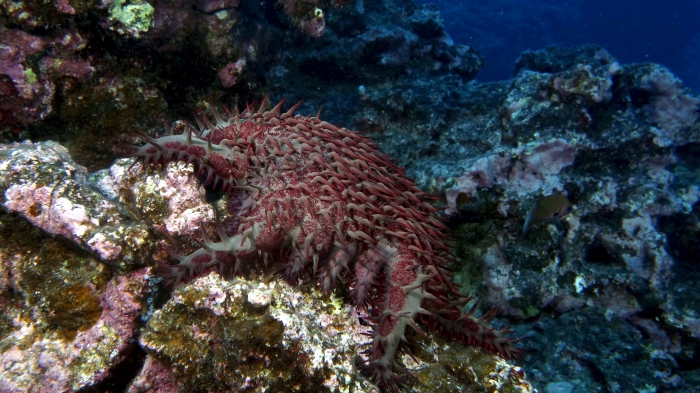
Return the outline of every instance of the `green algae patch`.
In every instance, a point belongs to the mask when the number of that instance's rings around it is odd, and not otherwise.
[[[27,78],[27,81],[30,83],[35,83],[37,80],[37,76],[35,72],[30,68],[28,68],[24,70],[24,73]]]
[[[105,285],[107,276],[104,265],[89,257],[71,255],[73,250],[68,250],[53,238],[44,243],[38,255],[34,255],[23,262],[20,270],[21,278],[17,284],[23,287],[27,306],[34,307],[41,312],[47,329],[61,331],[67,333],[86,329],[97,321],[101,313],[99,290]]]
[[[74,379],[73,387],[77,391],[80,386],[86,385],[97,374],[114,364],[115,353],[112,349],[118,346],[122,339],[112,326],[106,325],[100,329],[100,339],[93,347],[81,349],[78,355],[70,366]]]
[[[154,7],[146,1],[138,0],[115,0],[109,8],[109,18],[110,22],[119,22],[112,28],[121,34],[127,34],[135,38],[140,38],[141,35],[148,32],[153,23]]]

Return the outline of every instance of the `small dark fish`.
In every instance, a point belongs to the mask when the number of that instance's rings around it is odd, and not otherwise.
[[[561,194],[554,194],[541,199],[533,209],[529,212],[522,230],[523,234],[527,232],[529,225],[534,221],[556,221],[571,213],[572,207],[567,197]]]

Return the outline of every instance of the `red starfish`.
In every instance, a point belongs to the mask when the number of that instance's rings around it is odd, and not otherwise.
[[[168,253],[180,263],[164,266],[166,280],[176,283],[216,268],[221,272],[237,274],[245,267],[262,262],[279,264],[282,276],[294,285],[300,280],[315,279],[322,291],[331,292],[346,275],[351,302],[359,309],[366,311],[373,326],[372,340],[364,351],[369,357],[368,369],[371,379],[383,389],[398,390],[410,375],[395,359],[407,325],[424,335],[417,323],[448,337],[512,359],[520,351],[512,345],[519,340],[505,337],[510,329],[495,330],[489,326],[497,311],[492,309],[478,318],[472,317],[476,304],[465,314],[460,308],[472,299],[460,294],[451,282],[448,264],[452,259],[444,243],[446,227],[434,215],[437,209],[430,203],[434,198],[417,189],[411,179],[370,141],[359,134],[312,117],[292,116],[299,104],[281,114],[282,101],[270,111],[263,111],[265,100],[256,112],[249,106],[243,116],[229,114],[225,121],[214,108],[215,125],[202,112],[196,118],[199,130],[187,125],[183,134],[152,138],[143,134],[138,135],[147,143],[128,155],[149,162],[191,161],[206,177],[206,182],[219,185],[230,194],[229,211],[241,224],[230,234],[219,228],[219,242],[213,241],[206,236],[200,249],[187,256]]]

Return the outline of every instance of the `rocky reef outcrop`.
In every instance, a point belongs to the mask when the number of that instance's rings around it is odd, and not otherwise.
[[[373,391],[357,351],[368,323],[349,306],[344,289],[327,296],[309,284],[292,287],[265,270],[229,280],[214,271],[172,291],[159,284],[158,264],[169,261],[168,250],[197,250],[227,217],[226,194],[203,184],[192,165],[180,162],[157,167],[119,158],[138,132],[153,138],[164,132],[163,121],[180,133],[215,101],[243,111],[250,102],[305,99],[297,113],[320,115],[321,120],[362,132],[403,168],[421,190],[441,197],[433,205],[451,229],[454,279],[463,291],[481,298],[476,315],[499,306],[494,326],[510,325],[525,351],[519,360],[511,363],[451,341],[410,333],[411,353],[396,357],[416,378],[406,390],[446,392],[480,389],[519,391],[658,390],[690,393],[699,383],[697,298],[700,179],[700,98],[662,64],[622,64],[602,47],[548,48],[524,52],[515,64],[514,78],[489,84],[472,81],[484,63],[478,49],[452,42],[435,7],[394,0],[293,2],[179,1],[116,0],[67,2],[0,2],[0,345],[0,390],[17,391],[123,391],[140,392],[278,388]],[[562,219],[534,220],[523,234],[524,221],[545,197],[563,194],[572,208]]]

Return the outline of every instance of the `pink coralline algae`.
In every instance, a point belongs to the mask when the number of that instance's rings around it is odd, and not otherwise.
[[[690,127],[700,119],[700,100],[683,87],[682,82],[667,69],[658,65],[642,77],[640,83],[642,88],[651,95],[649,103],[643,107],[650,119],[659,129],[654,131],[658,136],[653,139],[656,145],[663,147],[683,141],[683,135],[681,131],[686,128]]]
[[[507,154],[496,154],[475,160],[465,173],[457,178],[454,185],[446,191],[447,206],[446,213],[458,213],[457,198],[461,193],[471,197],[479,188],[489,188],[495,185],[500,185],[506,188],[515,195],[522,196],[540,190],[561,190],[563,185],[558,175],[563,169],[574,162],[576,150],[574,146],[565,140],[558,138],[533,146],[521,147],[514,149]]]
[[[263,266],[278,266],[280,274],[290,283],[314,279],[325,293],[331,292],[343,278],[349,288],[349,301],[366,314],[373,327],[372,338],[365,351],[369,358],[368,370],[371,379],[383,388],[394,389],[405,383],[406,370],[395,360],[408,325],[422,334],[419,324],[448,337],[512,359],[517,353],[513,339],[505,336],[509,329],[495,330],[489,326],[496,313],[494,309],[477,318],[472,315],[475,307],[465,314],[460,308],[471,299],[460,294],[451,283],[448,248],[444,244],[446,227],[432,214],[437,210],[431,203],[433,198],[417,189],[398,167],[370,141],[356,133],[309,116],[292,115],[295,108],[281,114],[281,103],[268,112],[263,101],[258,111],[249,106],[243,115],[228,113],[227,121],[214,109],[215,125],[203,114],[197,115],[198,131],[187,124],[179,135],[172,132],[156,139],[140,133],[147,144],[134,148],[130,156],[149,162],[187,161],[194,164],[209,183],[229,192],[228,213],[239,219],[237,225],[218,228],[218,241],[210,239],[205,231],[201,248],[186,256],[167,251],[179,263],[161,266],[167,283],[178,283],[212,270],[225,274],[236,274]]]
[[[31,124],[44,117],[52,110],[51,102],[55,92],[55,86],[52,82],[37,75],[37,71],[23,64],[28,57],[45,50],[46,43],[43,39],[19,30],[10,30],[0,25],[0,123],[13,125],[24,124]]]
[[[27,143],[0,146],[0,192],[4,197],[4,208],[21,215],[34,225],[49,233],[62,236],[73,241],[82,246],[95,252],[104,260],[116,261],[120,259],[124,262],[132,263],[137,259],[133,253],[145,240],[148,236],[146,229],[141,225],[128,224],[115,205],[89,187],[86,180],[87,172],[85,168],[74,163],[65,148],[53,142],[37,144]]]
[[[75,30],[60,30],[52,37],[39,37],[20,30],[12,30],[0,25],[0,124],[18,127],[34,123],[44,118],[53,111],[53,101],[58,85],[58,78],[69,77],[81,82],[91,77],[94,70],[88,60],[76,58],[75,53],[85,48],[87,41]],[[32,59],[40,57],[36,64]]]
[[[242,71],[246,64],[246,60],[243,58],[234,62],[228,63],[224,68],[220,70],[219,75],[220,81],[221,79],[222,86],[226,88],[234,86],[238,81],[240,75]]]
[[[84,80],[90,77],[94,71],[89,62],[78,60],[62,60],[49,56],[48,56],[41,59],[40,66],[48,72],[53,72],[60,76],[69,76],[79,80]]]
[[[181,163],[172,163],[166,166],[165,171],[155,171],[150,168],[145,168],[146,172],[138,173],[134,171],[142,167],[138,163],[132,166],[133,171],[128,171],[132,161],[123,158],[110,167],[105,176],[100,178],[95,184],[103,194],[112,200],[119,199],[127,205],[132,214],[146,222],[154,225],[155,229],[166,235],[192,235],[200,233],[203,226],[212,223],[214,219],[214,212],[212,208],[205,200],[204,190],[192,174],[193,170],[192,166]],[[127,193],[129,198],[119,197]]]
[[[43,39],[31,35],[25,32],[18,30],[7,30],[4,26],[0,28],[3,39],[0,43],[0,73],[5,75],[16,81],[22,80],[25,76],[26,71],[21,63],[29,56],[42,51],[45,47],[46,43]]]
[[[153,357],[148,357],[145,362],[139,374],[134,380],[128,389],[128,393],[179,393],[182,391],[175,380],[171,369],[167,366]]]
[[[56,0],[55,3],[57,9],[61,12],[67,14],[74,15],[75,13],[75,9],[69,4],[68,0]]]
[[[239,3],[239,0],[195,0],[195,7],[199,10],[205,13],[211,13],[226,9],[238,7]]]

